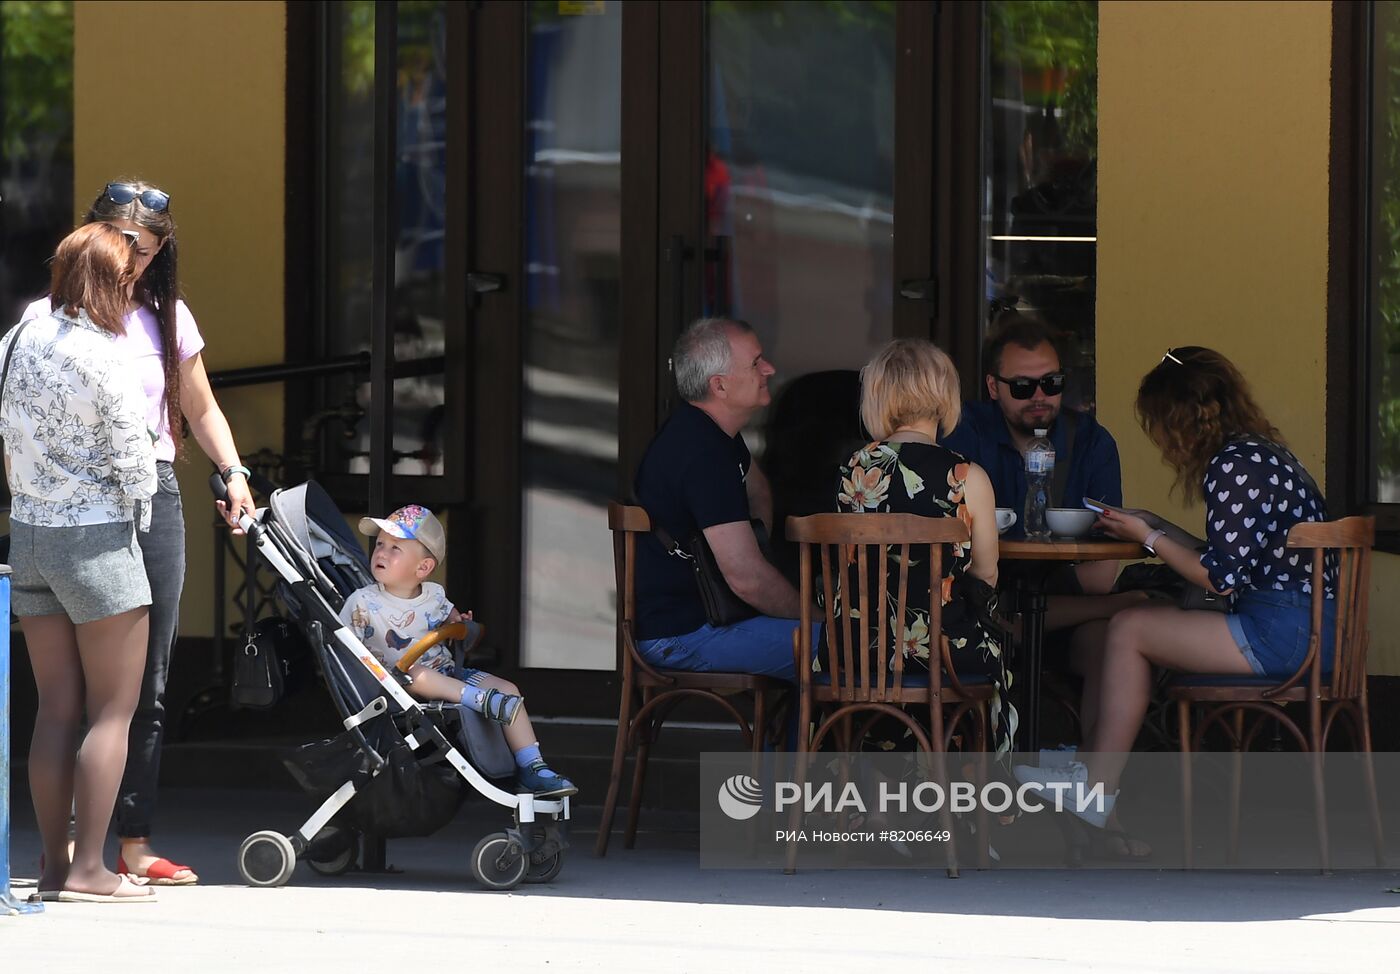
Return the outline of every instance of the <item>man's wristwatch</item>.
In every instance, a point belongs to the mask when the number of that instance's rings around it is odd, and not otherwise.
[[[1161,529],[1155,529],[1148,534],[1141,543],[1143,548],[1150,554],[1155,556],[1157,554],[1153,545],[1167,533]]]

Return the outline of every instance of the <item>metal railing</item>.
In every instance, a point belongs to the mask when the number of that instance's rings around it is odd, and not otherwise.
[[[191,696],[179,715],[174,738],[202,714],[228,706],[228,664],[235,649],[258,620],[277,611],[276,580],[260,572],[256,547],[250,539],[233,536],[222,519],[213,518],[213,653],[208,685]],[[213,372],[209,374],[210,387],[217,390],[273,384],[345,374],[367,373],[371,364],[368,351],[308,364],[274,364]],[[300,428],[301,440],[293,454],[296,469],[307,470],[314,466],[317,439],[322,425],[332,419],[339,419],[352,430],[364,414],[356,405],[353,385],[344,404],[310,414]],[[264,447],[241,458],[252,472],[249,485],[256,498],[264,501],[285,481],[288,465],[286,455]],[[238,606],[236,621],[230,619],[230,606]]]

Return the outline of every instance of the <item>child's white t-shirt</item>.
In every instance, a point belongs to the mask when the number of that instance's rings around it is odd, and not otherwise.
[[[389,593],[378,583],[366,586],[353,593],[346,601],[340,613],[340,619],[385,666],[393,666],[409,646],[447,621],[453,610],[442,586],[436,583],[424,582],[418,598],[403,599]],[[440,643],[421,657],[418,663],[433,670],[441,670],[453,664],[452,654]]]

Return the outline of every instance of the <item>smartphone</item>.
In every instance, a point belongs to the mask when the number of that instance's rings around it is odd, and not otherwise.
[[[1101,514],[1108,510],[1121,511],[1121,509],[1102,501],[1096,500],[1086,496],[1081,499],[1084,507],[1097,513]]]

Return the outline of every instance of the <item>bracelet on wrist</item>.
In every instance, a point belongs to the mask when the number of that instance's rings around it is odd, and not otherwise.
[[[249,479],[251,475],[251,470],[245,466],[238,464],[232,464],[221,470],[221,478],[226,486],[234,475],[240,475],[244,477],[245,481]]]
[[[1156,554],[1154,544],[1167,533],[1160,528],[1153,530],[1146,535],[1141,544],[1144,549],[1149,553],[1155,556]]]

